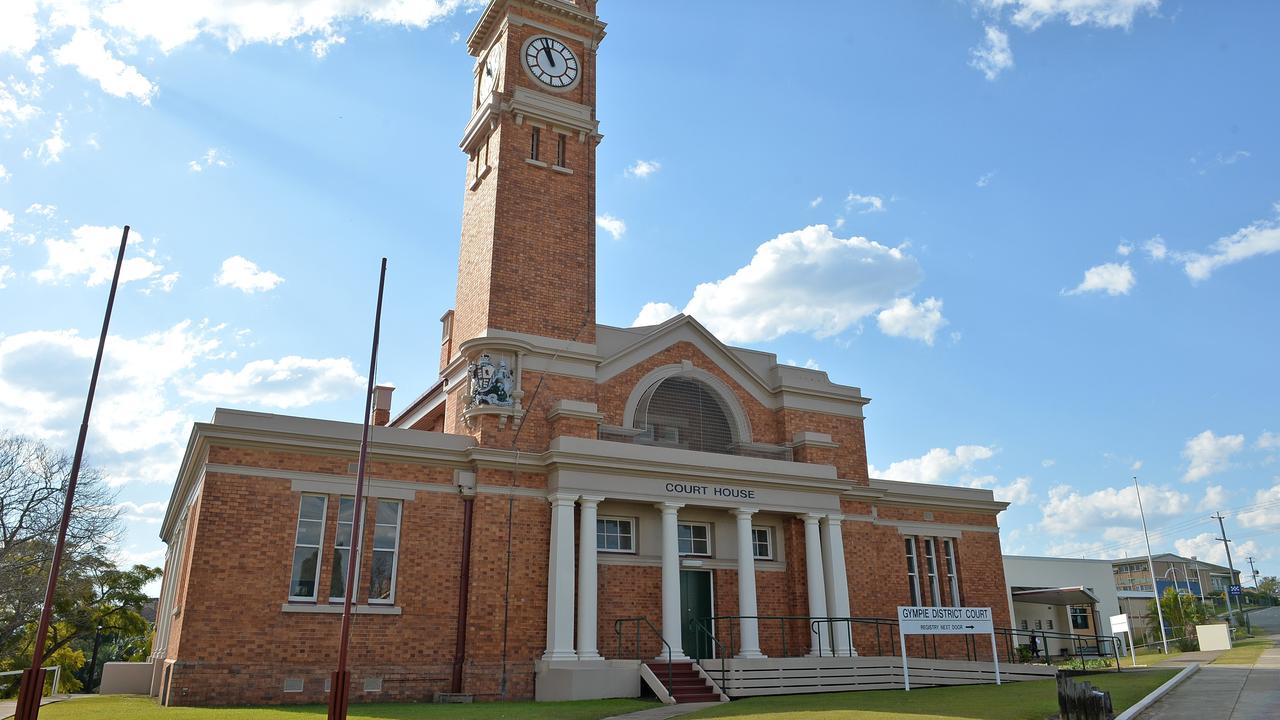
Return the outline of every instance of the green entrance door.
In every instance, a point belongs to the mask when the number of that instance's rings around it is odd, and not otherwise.
[[[698,659],[714,658],[711,638],[699,627],[711,630],[709,618],[713,615],[712,600],[711,571],[703,570],[682,570],[680,574],[682,644],[685,654]]]

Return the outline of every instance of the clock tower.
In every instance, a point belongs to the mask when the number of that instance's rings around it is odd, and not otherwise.
[[[473,110],[460,145],[468,157],[456,301],[452,316],[446,315],[443,366],[456,359],[463,342],[480,337],[520,334],[593,345],[595,332],[595,150],[600,138],[595,110],[596,53],[606,27],[595,14],[595,0],[492,0],[466,42],[476,60],[471,102]]]

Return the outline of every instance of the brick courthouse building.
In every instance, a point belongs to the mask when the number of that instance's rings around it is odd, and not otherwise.
[[[595,322],[596,51],[605,33],[593,0],[493,0],[481,16],[467,44],[476,61],[473,112],[460,144],[468,157],[456,305],[443,315],[439,381],[393,413],[390,387],[376,390],[351,652],[355,700],[420,699],[451,690],[484,699],[634,695],[640,688],[638,658],[665,654],[659,632],[677,658],[799,656],[813,651],[876,654],[871,626],[856,625],[853,633],[812,633],[806,617],[893,617],[897,604],[992,606],[999,627],[1009,625],[995,502],[990,492],[869,479],[860,388],[832,383],[824,372],[782,365],[771,354],[723,345],[693,318],[681,315],[651,327],[617,328]],[[172,705],[322,702],[336,655],[360,424],[221,409],[193,430],[161,531],[168,548],[154,650],[154,693]],[[655,629],[628,620],[620,643],[615,620],[645,617]],[[959,640],[942,651],[964,656]],[[713,627],[719,646],[698,627]]]

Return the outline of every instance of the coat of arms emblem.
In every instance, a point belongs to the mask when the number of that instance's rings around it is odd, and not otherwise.
[[[478,360],[469,365],[471,405],[512,406],[511,390],[512,379],[510,370],[505,360],[500,360],[495,364],[488,353],[483,353]]]

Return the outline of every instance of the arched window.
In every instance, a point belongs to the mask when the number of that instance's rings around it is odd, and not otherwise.
[[[646,391],[637,406],[633,427],[646,431],[645,439],[657,445],[700,451],[733,454],[738,439],[735,435],[735,425],[723,398],[708,384],[694,378],[675,376],[661,380]]]

